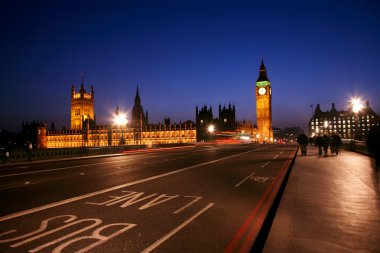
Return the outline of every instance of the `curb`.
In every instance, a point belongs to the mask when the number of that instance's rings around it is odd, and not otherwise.
[[[273,222],[275,217],[281,200],[284,192],[291,172],[299,150],[298,146],[287,167],[282,179],[281,183],[279,183],[276,195],[271,203],[268,211],[265,216],[263,221],[259,232],[251,248],[250,252],[262,252],[264,248],[267,239]]]

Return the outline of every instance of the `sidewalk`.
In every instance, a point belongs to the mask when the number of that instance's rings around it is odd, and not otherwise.
[[[278,252],[321,252],[380,252],[380,177],[379,172],[375,172],[373,159],[367,156],[344,150],[337,156],[319,157],[317,149],[313,146],[308,146],[308,156],[302,156],[298,155],[296,159],[266,243],[263,252],[267,253]]]

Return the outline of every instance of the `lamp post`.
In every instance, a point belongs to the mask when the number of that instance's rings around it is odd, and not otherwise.
[[[353,110],[354,114],[354,130],[353,139],[361,139],[357,136],[359,133],[361,138],[360,130],[359,128],[359,132],[357,131],[358,125],[358,118],[359,114],[363,107],[363,105],[361,99],[357,97],[355,97],[351,99],[352,112]]]
[[[120,129],[121,127],[122,135],[121,139],[119,143],[120,144],[125,144],[124,141],[124,133],[123,131],[126,126],[126,125],[128,121],[125,113],[122,113],[117,110],[115,115],[114,118],[114,124]]]
[[[216,127],[212,124],[211,123],[208,127],[208,130],[207,128],[209,135],[210,133],[211,139],[214,139],[212,137],[214,136],[215,128]]]

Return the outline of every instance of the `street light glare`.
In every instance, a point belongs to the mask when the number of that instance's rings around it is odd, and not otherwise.
[[[126,114],[122,113],[117,113],[119,114],[115,115],[114,119],[114,123],[119,126],[126,125],[127,123],[127,119]]]
[[[215,129],[214,125],[210,125],[208,128],[208,132],[212,133],[216,130]]]
[[[352,98],[351,101],[352,109],[354,113],[358,113],[363,107],[362,101],[359,98],[355,97],[356,98]]]

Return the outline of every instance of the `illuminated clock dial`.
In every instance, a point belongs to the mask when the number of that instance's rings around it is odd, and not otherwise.
[[[260,87],[262,88],[259,88],[258,92],[261,96],[262,95],[266,94],[266,89],[264,87]]]

